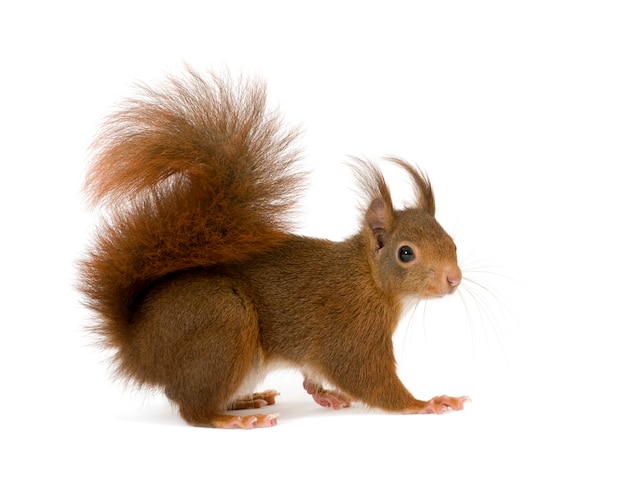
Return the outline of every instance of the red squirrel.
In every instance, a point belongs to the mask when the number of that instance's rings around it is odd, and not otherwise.
[[[288,220],[305,180],[298,168],[299,152],[293,147],[298,132],[285,129],[279,116],[267,108],[265,83],[251,80],[232,81],[228,76],[200,74],[189,69],[181,78],[170,77],[161,89],[144,85],[138,98],[128,101],[108,118],[94,144],[93,157],[84,186],[90,205],[105,207],[105,216],[80,267],[80,288],[97,321],[92,327],[106,347],[113,350],[117,374],[135,384],[160,388],[176,404],[183,419],[191,425],[227,428],[269,427],[277,423],[277,414],[231,415],[227,411],[273,405],[278,391],[250,393],[270,369],[285,366],[302,371],[305,389],[319,405],[336,409],[350,406],[353,401],[394,413],[435,413],[462,409],[467,397],[438,396],[426,401],[415,399],[397,376],[392,339],[406,298],[428,299],[454,293],[462,279],[454,242],[435,219],[435,203],[430,181],[421,170],[400,159],[388,159],[405,171],[415,186],[416,204],[403,210],[394,209],[388,187],[379,168],[369,161],[356,161],[354,171],[368,200],[359,233],[342,242],[297,236]]]

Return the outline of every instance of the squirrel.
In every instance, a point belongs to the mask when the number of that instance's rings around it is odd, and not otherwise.
[[[190,425],[243,429],[276,425],[278,414],[235,415],[228,411],[275,405],[276,390],[250,394],[270,369],[282,367],[296,368],[303,373],[303,386],[318,404],[338,410],[355,402],[394,413],[436,413],[463,409],[468,397],[437,396],[427,401],[415,399],[397,376],[392,338],[406,299],[442,297],[455,292],[462,279],[454,242],[435,219],[435,201],[430,181],[424,171],[398,158],[386,159],[405,170],[414,185],[416,203],[400,211],[393,207],[390,191],[379,167],[370,161],[355,159],[353,168],[367,201],[359,232],[341,242],[296,235],[290,217],[305,183],[299,150],[294,146],[300,132],[285,128],[281,116],[267,106],[266,82],[256,79],[233,80],[229,75],[203,74],[188,68],[183,76],[169,76],[160,89],[143,83],[138,96],[125,102],[105,120],[95,140],[84,187],[89,205],[103,207],[102,220],[80,265],[79,282],[85,305],[95,313],[91,327],[105,348],[112,349],[117,375],[133,384],[158,388],[177,406],[181,417]]]

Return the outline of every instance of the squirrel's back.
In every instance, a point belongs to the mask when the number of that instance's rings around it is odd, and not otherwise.
[[[85,187],[91,204],[105,206],[107,221],[100,226],[88,257],[81,264],[81,287],[88,305],[100,318],[96,329],[107,346],[119,349],[127,342],[127,330],[138,302],[153,281],[170,273],[198,266],[208,266],[244,260],[269,249],[280,242],[289,228],[289,210],[297,199],[301,176],[294,167],[299,155],[293,145],[297,134],[293,131],[284,131],[279,118],[267,109],[264,84],[252,81],[233,82],[230,78],[211,75],[204,77],[190,70],[183,80],[171,78],[161,90],[142,85],[140,97],[126,102],[108,118],[93,146],[94,156]]]

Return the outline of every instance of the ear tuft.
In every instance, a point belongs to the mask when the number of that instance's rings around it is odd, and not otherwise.
[[[393,206],[389,189],[379,168],[370,162],[361,159],[353,158],[351,164],[361,188],[362,192],[369,206],[365,212],[365,216],[364,220],[366,228],[370,231],[375,242],[375,247],[380,250],[385,244],[387,235],[391,229],[393,220]]]
[[[425,211],[434,217],[435,213],[435,199],[430,181],[427,175],[421,170],[413,166],[407,162],[399,158],[389,157],[387,160],[397,165],[405,170],[412,178],[414,185],[415,193],[417,200],[417,207]]]

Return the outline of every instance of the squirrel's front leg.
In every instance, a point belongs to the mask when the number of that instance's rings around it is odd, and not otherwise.
[[[387,378],[379,383],[380,387],[373,387],[378,393],[368,395],[369,398],[365,401],[372,406],[378,407],[390,411],[398,411],[405,414],[441,414],[453,410],[463,410],[465,402],[471,401],[469,397],[465,396],[457,397],[452,397],[445,395],[434,397],[427,401],[419,400],[413,397],[406,389],[394,372],[389,372]],[[377,384],[373,381],[372,385]]]
[[[332,375],[328,380],[356,401],[360,401],[370,406],[388,411],[410,414],[439,414],[451,410],[462,410],[466,401],[470,401],[469,397],[461,397],[437,396],[427,401],[416,399],[406,388],[397,375],[395,360],[391,339],[387,339],[379,344],[377,349],[365,347],[364,352],[369,352],[369,355],[353,355],[344,358],[342,362],[332,367]],[[315,396],[316,391],[311,389],[320,387],[314,384],[308,384],[305,380],[305,387],[314,397],[321,404]],[[322,399],[327,400],[330,395],[324,395]]]

